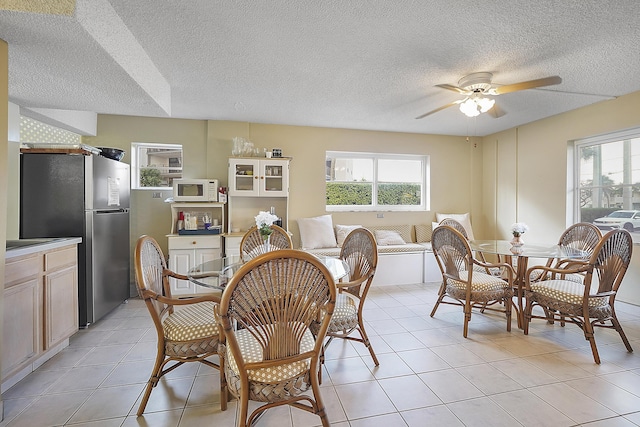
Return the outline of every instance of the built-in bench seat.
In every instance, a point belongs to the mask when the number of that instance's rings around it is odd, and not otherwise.
[[[428,281],[439,281],[441,277],[435,258],[431,250],[430,241],[416,242],[416,228],[412,225],[383,225],[370,226],[362,225],[375,234],[376,230],[385,230],[396,231],[406,243],[402,244],[378,245],[378,264],[374,278],[373,285],[397,285],[421,283]],[[306,249],[305,250],[316,255],[327,256],[339,256],[341,248],[337,247]],[[429,232],[427,238],[430,237],[431,226],[421,226],[423,231],[428,227]],[[340,225],[336,225],[336,231],[339,230]],[[341,238],[336,239],[341,244]]]
[[[403,253],[421,253],[426,250],[430,250],[430,245],[427,247],[426,245],[414,243],[410,243],[402,245],[396,245],[378,246],[378,254],[380,255],[384,254]],[[331,256],[338,257],[342,248],[336,247],[333,248],[327,248],[311,249],[307,251],[316,255],[325,256]]]

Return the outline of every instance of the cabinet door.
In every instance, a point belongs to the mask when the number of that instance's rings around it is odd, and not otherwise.
[[[186,275],[190,269],[195,265],[195,251],[192,249],[177,249],[173,250],[169,249],[169,269],[177,273]],[[169,281],[172,296],[177,297],[183,295],[195,294],[195,285],[187,280],[178,280],[171,277]]]
[[[245,159],[229,159],[229,177],[228,181],[229,185],[229,195],[234,196],[259,196],[260,192],[260,187],[259,183],[260,179],[260,164],[259,160]]]
[[[187,275],[190,269],[210,259],[219,258],[221,255],[221,236],[217,235],[203,235],[201,236],[171,236],[168,238],[169,260],[169,269],[180,274]],[[196,285],[187,280],[179,280],[170,278],[170,288],[173,296],[190,295],[197,293]]]
[[[240,245],[242,238],[241,236],[225,236],[225,257],[236,256],[240,257]]]
[[[288,196],[288,161],[261,160],[260,163],[260,196],[277,197],[284,197]]]
[[[78,311],[77,268],[73,266],[45,275],[44,278],[44,333],[44,350],[48,349],[74,334],[78,329],[78,321],[79,323]]]
[[[6,378],[10,374],[31,358],[35,356],[40,352],[41,320],[41,304],[39,299],[40,289],[38,278],[18,284],[4,290],[3,316],[2,367],[2,379]]]

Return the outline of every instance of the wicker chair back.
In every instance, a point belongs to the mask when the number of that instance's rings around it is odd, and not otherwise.
[[[464,227],[461,223],[454,219],[450,218],[444,218],[439,224],[439,226],[449,226],[453,228],[462,234],[466,240],[468,240],[468,236],[466,231]]]
[[[259,232],[257,226],[254,226],[247,231],[243,237],[240,246],[240,255],[243,260],[248,260],[272,250],[289,249],[293,248],[292,240],[289,234],[283,228],[276,225],[271,225],[272,233],[269,238],[268,249],[265,246],[265,242]]]
[[[568,262],[557,268],[542,266],[529,268],[529,272],[539,269],[543,272],[544,279],[537,282],[527,281],[525,290],[526,300],[524,333],[528,334],[529,322],[534,318],[546,319],[550,324],[558,320],[563,327],[565,323],[572,323],[581,328],[587,341],[589,341],[595,363],[600,364],[600,359],[594,335],[594,327],[613,329],[619,334],[628,352],[632,352],[632,348],[617,317],[614,305],[617,294],[631,260],[633,241],[630,233],[623,229],[611,230],[602,237],[595,247],[588,261],[580,262]],[[569,277],[577,274],[583,275],[583,279],[578,286]],[[534,306],[541,306],[543,314],[533,313]]]
[[[585,252],[584,260],[588,260],[591,256],[602,237],[601,231],[594,225],[590,223],[577,223],[570,226],[564,231],[559,240],[558,244],[580,250]]]
[[[186,276],[172,272],[166,268],[166,262],[161,249],[153,238],[145,235],[139,238],[134,252],[136,281],[139,295],[144,300],[155,326],[157,336],[156,359],[137,412],[138,417],[143,414],[152,391],[164,375],[186,362],[198,362],[222,371],[219,364],[209,361],[208,358],[217,354],[220,343],[220,333],[214,313],[219,297],[210,294],[184,299],[172,299],[169,284],[169,277],[179,280],[187,280]],[[227,396],[224,378],[222,373],[220,379],[221,409],[225,411],[227,404]],[[182,307],[174,312],[174,306]]]
[[[461,232],[448,225],[440,225],[433,231],[432,240],[432,247],[443,277],[443,282],[439,291],[438,299],[431,312],[432,318],[441,303],[462,306],[464,313],[463,335],[466,339],[468,332],[468,324],[471,319],[473,307],[479,308],[482,314],[485,310],[498,311],[504,313],[507,321],[507,331],[511,330],[511,317],[514,271],[511,265],[506,263],[486,263],[475,259],[469,245],[468,241]]]
[[[302,251],[284,249],[257,256],[239,269],[228,283],[222,297],[219,309],[220,320],[226,339],[225,355],[230,359],[224,363],[229,391],[240,399],[239,426],[250,425],[265,410],[275,405],[289,404],[319,415],[324,425],[329,425],[320,394],[318,381],[319,357],[336,301],[336,288],[331,273],[315,256]],[[256,408],[248,418],[248,400],[260,401],[268,404]],[[310,331],[310,325],[319,322],[320,327],[315,337]],[[313,398],[302,393],[313,388]],[[303,406],[301,399],[310,403]]]

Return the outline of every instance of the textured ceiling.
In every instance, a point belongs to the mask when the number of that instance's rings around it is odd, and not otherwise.
[[[640,90],[640,24],[640,0],[563,0],[511,1],[470,0],[277,0],[256,2],[252,0],[77,0],[72,15],[0,10],[0,37],[9,43],[9,100],[24,107],[88,111],[111,114],[220,120],[438,134],[482,136],[604,100]],[[455,106],[416,121],[419,115],[462,97],[435,84],[456,84],[461,77],[477,71],[492,71],[494,84],[508,84],[554,75],[563,77],[560,85],[500,95],[495,99],[506,115],[496,119],[487,114],[469,120]]]

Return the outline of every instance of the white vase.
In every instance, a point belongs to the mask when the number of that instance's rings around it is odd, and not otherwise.
[[[268,235],[264,241],[264,253],[266,253],[270,251],[271,250],[270,239],[270,235]]]
[[[524,242],[521,237],[522,236],[516,236],[514,235],[513,239],[510,241],[511,245],[515,247],[519,247],[523,245],[524,243]]]

